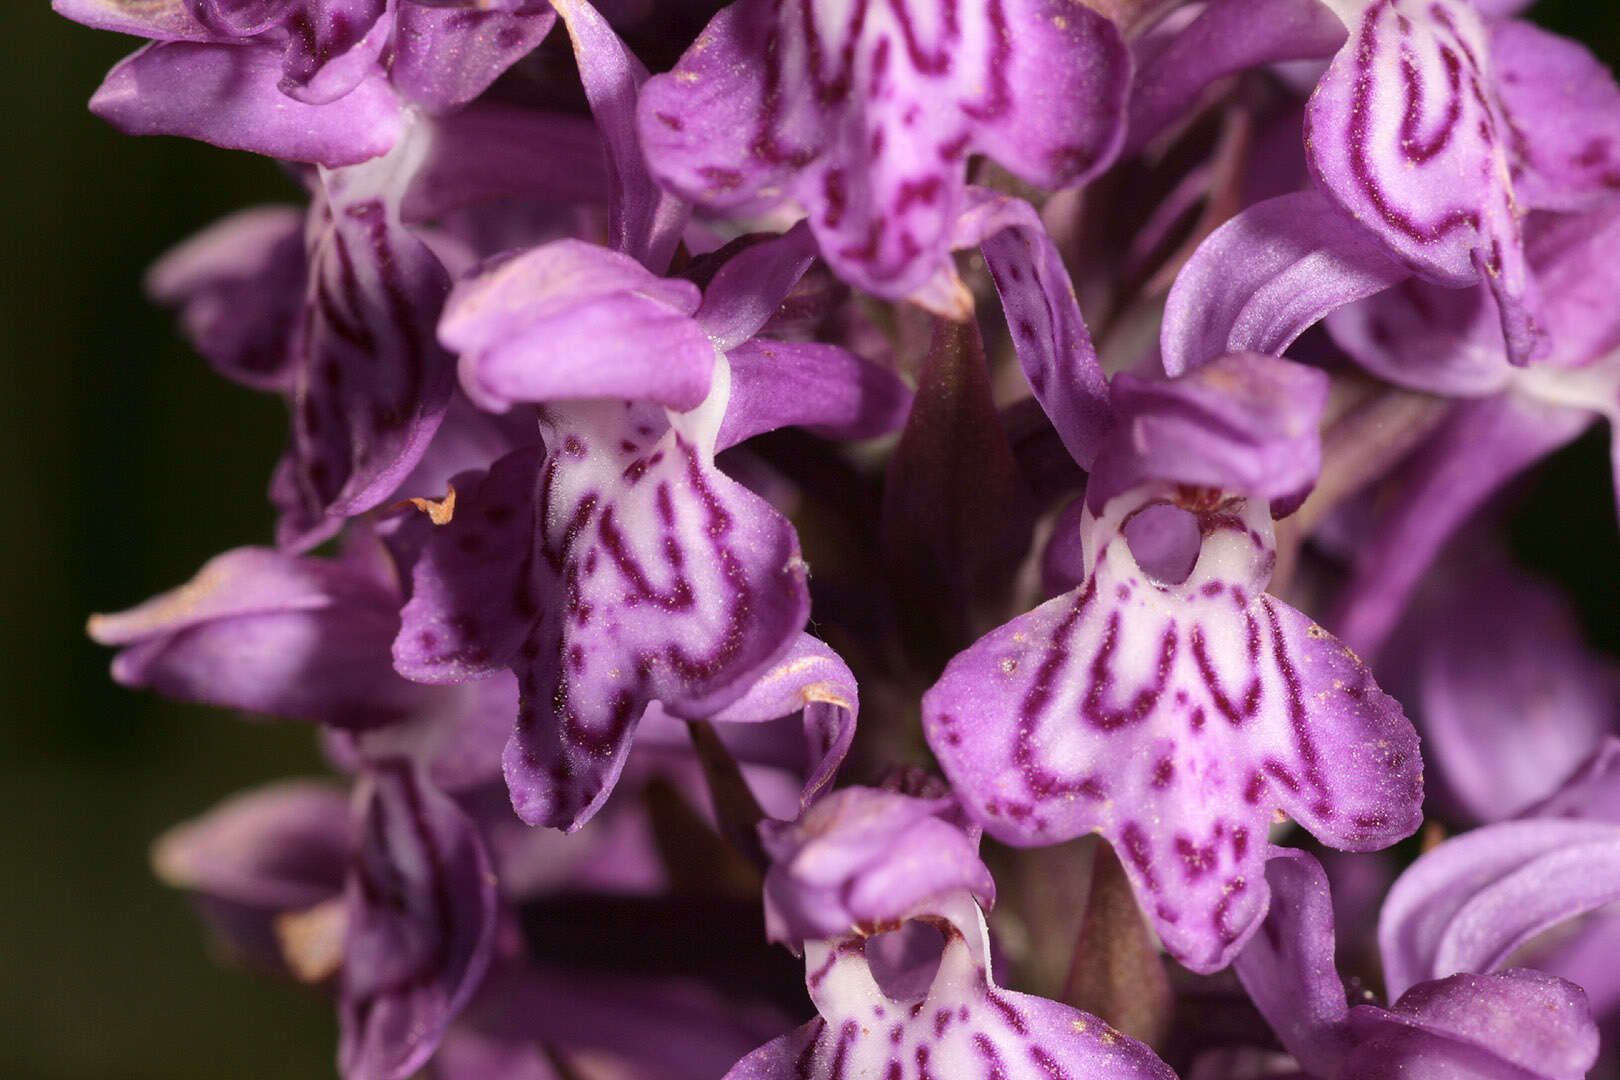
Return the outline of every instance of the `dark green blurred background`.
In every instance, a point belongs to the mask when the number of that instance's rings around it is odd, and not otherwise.
[[[179,342],[168,316],[144,303],[139,284],[145,266],[165,248],[233,208],[297,195],[270,163],[178,140],[121,137],[83,110],[102,73],[135,43],[59,20],[43,0],[5,0],[0,26],[9,135],[3,160],[6,221],[0,319],[5,374],[0,383],[0,504],[8,518],[0,533],[0,684],[8,693],[0,739],[0,922],[0,1078],[305,1078],[332,1075],[333,1022],[324,1002],[213,962],[185,903],[151,880],[145,856],[155,834],[247,784],[320,768],[306,727],[260,725],[119,690],[106,677],[107,654],[83,639],[88,612],[124,607],[185,579],[208,557],[230,546],[266,541],[269,523],[263,488],[285,431],[281,405],[218,380]],[[1604,442],[1593,436],[1555,462],[1532,496],[1566,523],[1555,535],[1520,528],[1521,547],[1578,591],[1594,634],[1615,649],[1620,590]],[[1620,17],[1612,0],[1546,0],[1537,16],[1592,43],[1612,65],[1620,52]]]

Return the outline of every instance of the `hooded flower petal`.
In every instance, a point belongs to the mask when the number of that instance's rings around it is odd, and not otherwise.
[[[190,582],[126,612],[91,617],[89,632],[98,643],[122,647],[113,664],[114,679],[125,685],[148,687],[168,696],[275,716],[360,727],[399,720],[423,702],[422,690],[394,676],[389,661],[389,644],[398,628],[398,596],[349,563],[294,557],[268,549],[246,548],[226,552],[207,563]]]
[[[1206,5],[1188,24],[1145,51],[1139,46],[1138,69],[1130,102],[1130,127],[1127,150],[1139,149],[1194,107],[1212,84],[1222,78],[1255,67],[1281,61],[1332,56],[1345,41],[1345,26],[1329,5],[1321,0],[1229,0]]]
[[[1512,367],[1508,362],[1494,303],[1486,297],[1484,289],[1450,289],[1410,278],[1391,289],[1328,314],[1324,323],[1333,340],[1363,368],[1394,384],[1426,392],[1464,397],[1482,396],[1502,391],[1511,380]]]
[[[944,937],[944,947],[930,985],[917,997],[901,1001],[887,995],[873,972],[871,940],[854,936],[806,943],[807,983],[821,1017],[749,1054],[728,1073],[726,1080],[787,1080],[797,1077],[819,1080],[928,1080],[932,1077],[996,1076],[1012,1080],[1045,1080],[1064,1075],[1110,1080],[1171,1080],[1173,1073],[1146,1046],[1111,1029],[1097,1018],[1056,1002],[997,988],[989,978],[989,941],[982,915],[965,892],[917,914]]]
[[[395,144],[403,129],[398,98],[381,69],[371,69],[339,101],[313,106],[289,98],[281,89],[282,65],[274,49],[184,41],[149,44],[115,66],[90,101],[91,111],[126,133],[138,135],[165,134],[185,136],[230,149],[241,149],[288,161],[317,162],[333,167],[352,165],[384,154]]]
[[[1520,364],[1543,349],[1536,293],[1525,260],[1511,174],[1510,132],[1496,97],[1488,32],[1471,5],[1455,0],[1380,0],[1367,6],[1351,30],[1351,40],[1331,64],[1308,105],[1306,138],[1313,173],[1335,201],[1372,231],[1402,263],[1430,281],[1455,287],[1485,282],[1496,296],[1510,355]]]
[[[878,295],[900,298],[922,287],[947,261],[949,232],[962,206],[966,155],[983,151],[1034,184],[1052,187],[1080,182],[1108,163],[1120,141],[1129,59],[1117,28],[1087,7],[1041,0],[1000,0],[960,7],[927,0],[845,6],[741,0],[719,13],[672,72],[649,81],[638,109],[642,142],[656,177],[689,199],[723,209],[793,197],[806,207],[821,249],[839,275]]]
[[[403,1080],[431,1057],[448,1025],[479,986],[490,956],[496,921],[496,883],[482,840],[456,804],[424,782],[409,765],[399,763],[375,765],[356,796],[358,851],[345,890],[347,925],[340,999],[340,1068],[347,1080]]]
[[[1620,736],[1610,734],[1587,761],[1569,775],[1554,794],[1525,812],[1524,817],[1572,818],[1603,821],[1620,824]]]
[[[1236,492],[1273,502],[1273,513],[1298,505],[1314,485],[1322,462],[1318,427],[1328,393],[1328,378],[1320,371],[1258,353],[1236,353],[1217,358],[1178,380],[1146,380],[1122,371],[1112,382],[1112,403],[1118,418],[1094,465],[1086,493],[1087,504],[1097,512],[1115,495],[1154,480]]]
[[[1379,938],[1390,993],[1399,994],[1417,982],[1461,972],[1488,972],[1502,966],[1516,948],[1550,927],[1620,899],[1620,823],[1534,819],[1492,824],[1448,840],[1416,861],[1392,886],[1380,917]]]
[[[1001,627],[958,656],[922,702],[927,740],[973,815],[998,839],[1025,846],[1046,845],[1098,830],[1115,846],[1146,912],[1172,956],[1198,971],[1216,971],[1236,953],[1265,912],[1264,839],[1275,812],[1286,811],[1328,844],[1355,850],[1377,849],[1411,832],[1420,821],[1421,771],[1415,735],[1396,702],[1378,690],[1365,666],[1327,632],[1263,592],[1275,560],[1269,514],[1264,500],[1176,503],[1188,495],[1166,485],[1117,496],[1083,531],[1088,574],[1082,586]],[[1126,530],[1132,516],[1166,505],[1192,516],[1201,548],[1184,582],[1157,581],[1139,566]]]
[[[756,339],[734,347],[728,354],[732,379],[731,399],[717,441],[717,449],[726,449],[753,436],[788,426],[806,426],[838,439],[870,438],[897,430],[905,424],[912,403],[913,393],[894,372],[836,345]]]
[[[1548,299],[1543,314],[1551,350],[1544,362],[1521,372],[1510,365],[1495,306],[1486,289],[1452,290],[1416,280],[1328,315],[1325,325],[1337,344],[1369,371],[1399,385],[1452,396],[1480,396],[1513,387],[1529,395],[1557,401],[1563,396],[1575,403],[1582,395],[1568,393],[1573,369],[1597,365],[1620,346],[1620,321],[1610,300],[1620,285],[1620,265],[1613,257],[1614,245],[1620,241],[1620,198],[1591,213],[1534,217],[1527,231],[1527,254]],[[1600,394],[1589,403],[1601,409],[1605,405]]]
[[[392,20],[385,17],[388,0],[311,0],[296,10],[293,4],[251,5],[257,8],[267,8],[286,19],[288,34],[282,57],[281,91],[293,99],[315,105],[328,104],[351,92],[361,80],[374,75],[383,66],[380,62],[392,30]]]
[[[963,829],[958,806],[952,798],[922,799],[883,790],[856,787],[838,790],[807,809],[797,822],[762,822],[761,837],[773,863],[764,882],[767,936],[798,949],[809,939],[835,938],[895,926],[940,899],[965,891],[987,907],[994,905],[995,885],[978,854],[978,830]]]
[[[476,404],[493,411],[504,411],[516,401],[557,401],[599,397],[635,398],[688,410],[707,396],[716,350],[701,326],[690,318],[702,300],[698,288],[689,282],[655,276],[630,257],[593,244],[567,238],[518,254],[456,287],[439,331],[445,345],[460,355],[461,383]]]
[[[815,260],[817,247],[806,223],[801,222],[783,234],[751,241],[743,237],[737,244],[745,244],[718,267],[706,285],[702,304],[695,317],[719,350],[727,352],[753,338],[763,328]]]

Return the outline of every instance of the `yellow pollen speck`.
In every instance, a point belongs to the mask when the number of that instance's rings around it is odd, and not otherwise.
[[[410,506],[427,514],[431,522],[436,526],[441,526],[452,522],[456,504],[456,492],[453,485],[447,485],[447,494],[441,499],[437,500],[419,497],[409,498],[393,505],[390,509],[399,509]]]
[[[675,72],[676,79],[680,82],[691,84],[700,81],[700,75],[696,72],[685,70]]]
[[[1007,658],[1002,660],[1000,665],[1001,669],[1004,673],[1010,674],[1014,672],[1018,665],[1016,660],[1011,658]]]
[[[1069,23],[1067,18],[1061,15],[1054,15],[1052,21],[1053,26],[1060,31],[1068,29]]]
[[[1083,1033],[1088,1030],[1088,1023],[1083,1019],[1076,1019],[1071,1022],[1074,1032]]]

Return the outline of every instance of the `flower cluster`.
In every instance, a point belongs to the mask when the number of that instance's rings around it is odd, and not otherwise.
[[[872,1080],[1569,1078],[1620,1062],[1599,1036],[1620,1023],[1620,669],[1588,649],[1566,599],[1503,554],[1499,490],[1601,417],[1620,418],[1620,86],[1583,47],[1524,21],[1510,0],[751,0],[267,0],[53,0],[68,18],[150,40],[109,74],[90,108],[125,132],[182,135],[284,161],[303,202],[239,212],[163,257],[148,285],[219,374],[287,401],[290,436],[270,479],[272,542],[222,553],[175,590],[89,624],[123,685],[315,726],[336,779],[278,782],[235,798],[159,839],[153,861],[239,957],[332,997],[344,1080]]]

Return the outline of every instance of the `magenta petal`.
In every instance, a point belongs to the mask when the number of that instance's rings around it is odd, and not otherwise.
[[[1552,587],[1503,565],[1473,573],[1427,603],[1412,636],[1418,641],[1419,695],[1425,756],[1440,775],[1445,789],[1477,821],[1493,821],[1517,814],[1543,799],[1595,751],[1620,717],[1620,670],[1589,650],[1570,603]]]
[[[547,0],[518,0],[497,6],[426,4],[410,0],[397,0],[391,79],[403,98],[436,113],[460,106],[479,96],[504,71],[543,41],[557,18]]]
[[[134,5],[125,0],[52,0],[52,7],[58,14],[91,27],[160,40],[210,41],[215,37],[192,13],[186,0],[162,0]]]
[[[1588,208],[1620,191],[1620,87],[1606,68],[1581,45],[1516,19],[1492,25],[1490,43],[1497,91],[1515,157],[1514,191],[1524,206],[1568,211]]]
[[[1265,913],[1264,840],[1275,810],[1285,810],[1326,843],[1356,851],[1380,848],[1413,831],[1420,822],[1421,768],[1415,735],[1396,702],[1378,690],[1365,666],[1310,619],[1262,593],[1275,558],[1266,503],[1233,501],[1197,511],[1203,547],[1189,578],[1173,586],[1150,578],[1134,559],[1123,523],[1140,510],[1169,502],[1162,490],[1113,499],[1082,537],[1089,573],[1080,588],[1011,621],[957,656],[923,700],[925,735],[970,812],[999,840],[1024,846],[1051,844],[1097,830],[1116,848],[1144,909],[1172,956],[1197,971],[1217,971],[1237,953]]]
[[[735,3],[721,9],[672,72],[650,79],[640,95],[637,116],[641,142],[657,179],[701,203],[723,210],[736,208],[760,198],[762,190],[785,181],[792,171],[812,161],[826,143],[809,96],[780,92],[781,68],[746,59],[765,56],[776,33],[771,4]]]
[[[691,211],[687,204],[661,189],[649,173],[636,123],[637,102],[648,76],[645,67],[628,49],[588,0],[554,0],[553,6],[567,25],[587,99],[607,147],[611,188],[612,229],[617,250],[628,255],[656,273],[666,269]]]
[[[786,426],[807,426],[839,439],[871,438],[903,427],[912,403],[912,392],[895,373],[836,345],[757,339],[731,349],[728,355],[732,373],[732,394],[717,441],[717,449],[725,449],[751,437]]]
[[[154,844],[152,856],[155,871],[167,885],[272,910],[295,910],[310,907],[338,894],[349,857],[348,796],[335,786],[311,781],[283,781],[236,794],[197,818],[167,830]]]
[[[1126,107],[1130,87],[1131,59],[1122,34],[1114,22],[1088,7],[1059,0],[1006,0],[1004,11],[989,3],[987,13],[1000,50],[992,55],[991,80],[1005,79],[1008,100],[1004,118],[993,115],[1001,104],[992,97],[981,110],[968,110],[981,124],[975,142],[980,151],[1034,185],[1045,188],[1071,187],[1092,178],[1114,160],[1124,139]]]
[[[345,892],[348,924],[340,996],[339,1066],[346,1080],[403,1080],[431,1057],[447,1027],[477,989],[490,957],[496,927],[496,881],[483,843],[472,824],[453,801],[427,784],[409,765],[398,763],[374,767],[357,794],[357,853]]]
[[[292,974],[288,967],[297,966],[277,925],[284,916],[330,904],[339,896],[350,857],[351,842],[347,794],[335,787],[311,781],[281,781],[234,795],[197,818],[170,828],[152,844],[152,871],[166,885],[191,893],[204,919],[233,954],[269,971]]]
[[[1253,936],[1232,965],[1248,994],[1289,1052],[1313,1075],[1332,1076],[1352,1044],[1345,1023],[1348,1011],[1346,990],[1335,967],[1335,932],[1333,906],[1327,878],[1320,865],[1305,852],[1274,846],[1265,872],[1271,891],[1270,907],[1262,932]]]
[[[1130,102],[1129,150],[1139,149],[1193,108],[1211,84],[1229,75],[1279,61],[1332,56],[1345,41],[1345,27],[1329,5],[1321,0],[1218,0],[1205,6],[1197,17],[1140,61]]]
[[[1314,485],[1322,462],[1318,427],[1328,396],[1328,377],[1318,370],[1255,352],[1220,356],[1175,380],[1147,380],[1122,371],[1112,382],[1113,405],[1119,419],[1099,453],[1086,489],[1086,502],[1096,511],[1117,494],[1155,480],[1211,488],[1271,501],[1274,514],[1280,514],[1279,504],[1297,506]]]
[[[1383,0],[1368,7],[1318,86],[1307,110],[1307,143],[1312,171],[1336,203],[1374,233],[1402,263],[1431,282],[1458,287],[1485,282],[1497,298],[1510,355],[1520,364],[1543,350],[1536,292],[1525,261],[1510,168],[1509,129],[1501,115],[1490,76],[1490,37],[1472,6],[1459,0]]]
[[[350,93],[360,81],[384,68],[382,59],[393,30],[393,21],[388,15],[389,0],[329,0],[306,6],[295,29],[288,35],[282,61],[283,75],[279,88],[292,99],[314,105],[327,105]]]
[[[500,782],[502,753],[509,736],[518,701],[516,679],[506,670],[488,678],[430,690],[415,713],[399,723],[360,732],[327,732],[328,752],[345,768],[361,772],[370,762],[405,759],[415,762],[434,786],[453,795]]]
[[[1589,759],[1567,777],[1559,790],[1542,802],[1526,810],[1523,816],[1573,818],[1607,821],[1620,824],[1620,736],[1610,734]]]
[[[1460,972],[1488,972],[1503,965],[1515,949],[1541,931],[1620,899],[1620,825],[1605,822],[1532,819],[1492,824],[1448,840],[1422,857],[1396,880],[1385,902],[1379,924],[1379,940],[1389,992],[1398,995],[1414,984]]]
[[[1393,497],[1388,500],[1378,529],[1356,553],[1352,575],[1330,623],[1350,646],[1364,655],[1375,656],[1401,616],[1413,588],[1451,535],[1485,500],[1526,467],[1578,436],[1593,420],[1584,410],[1542,404],[1512,392],[1456,405],[1440,427],[1391,477]]]
[[[471,400],[490,411],[504,411],[514,403],[613,398],[653,401],[685,410],[696,406],[707,395],[716,350],[701,326],[690,317],[700,303],[698,288],[687,281],[655,277],[629,256],[578,240],[563,239],[508,258],[457,287],[447,303],[439,334],[446,346],[460,354],[461,381]]]
[[[1036,397],[1076,462],[1089,469],[1100,442],[1113,424],[1108,386],[1060,254],[1031,205],[982,188],[971,188],[967,210],[957,222],[952,240],[953,248],[980,246],[1001,299],[1018,359]]]
[[[418,164],[404,197],[400,214],[410,225],[437,221],[457,209],[519,197],[561,204],[606,204],[609,184],[601,137],[593,121],[586,117],[482,101],[432,120],[432,137],[425,160]],[[512,242],[504,233],[497,242],[501,251],[510,250]]]
[[[1499,391],[1515,381],[1495,304],[1486,288],[1452,289],[1410,279],[1398,287],[1328,315],[1326,326],[1336,342],[1367,370],[1400,386],[1453,396],[1476,396]],[[1527,232],[1527,253],[1547,300],[1542,313],[1551,349],[1531,379],[1556,384],[1561,376],[1553,371],[1595,365],[1620,346],[1620,315],[1611,300],[1620,284],[1620,265],[1611,255],[1620,238],[1620,199],[1613,199],[1592,213],[1534,217]],[[1590,404],[1602,408],[1601,390]]]
[[[1346,1080],[1390,1080],[1419,1076],[1436,1080],[1581,1080],[1597,1061],[1599,1034],[1581,987],[1538,971],[1515,969],[1491,976],[1465,973],[1413,987],[1389,1009],[1361,1005],[1349,1014],[1360,1044],[1338,1075]]]
[[[135,135],[170,134],[194,138],[225,148],[247,150],[283,160],[313,162],[335,167],[355,164],[388,152],[403,131],[398,100],[384,73],[373,69],[354,89],[332,104],[313,106],[290,99],[280,90],[281,60],[275,49],[256,46],[173,42],[148,45],[115,66],[91,100],[90,110],[121,130]]]
[[[147,274],[147,291],[157,302],[180,308],[183,328],[197,350],[224,376],[251,388],[288,393],[293,383],[291,339],[303,298],[306,264],[303,246],[304,213],[292,207],[268,206],[242,211],[227,217],[168,252]]]
[[[660,409],[604,402],[548,408],[548,456],[540,475],[537,514],[539,534],[532,573],[541,598],[537,618],[514,663],[523,693],[516,734],[506,753],[506,774],[518,815],[530,822],[574,829],[600,808],[621,768],[636,724],[652,699],[678,717],[707,718],[744,694],[761,673],[793,645],[808,614],[805,568],[792,527],[773,508],[713,467],[711,449],[687,440],[713,438],[699,426],[671,427]],[[725,386],[717,377],[717,393],[704,411],[723,405]]]
[[[399,206],[412,164],[413,143],[428,134],[418,128],[389,157],[365,166],[321,173],[326,202],[313,210],[306,309],[294,343],[298,369],[293,398],[293,474],[308,508],[339,517],[358,515],[390,497],[420,459],[448,408],[454,386],[453,362],[436,341],[433,328],[450,285],[442,264],[399,218]]]
[[[760,675],[744,695],[708,718],[715,723],[754,724],[769,722],[798,712],[802,714],[807,764],[801,807],[806,805],[831,784],[854,738],[858,713],[858,691],[854,677],[840,657],[824,643],[806,634],[800,634],[792,647],[778,663]]]
[[[694,316],[719,350],[726,352],[756,336],[814,261],[817,249],[809,228],[802,222],[780,236],[766,239],[748,246],[727,260],[716,272],[704,290],[703,302]]]
[[[1391,289],[1328,314],[1324,322],[1335,343],[1367,371],[1397,385],[1446,396],[1474,397],[1498,392],[1508,384],[1513,370],[1508,361],[1495,306],[1483,289],[1449,289],[1419,279],[1408,279]]]
[[[1115,1031],[1094,1016],[1053,1001],[1001,989],[990,978],[988,937],[982,915],[965,894],[938,906],[925,918],[945,939],[936,974],[921,995],[901,1001],[887,995],[874,974],[870,947],[859,936],[806,944],[807,983],[821,1017],[753,1052],[726,1074],[726,1080],[875,1080],[885,1077],[1000,1077],[1006,1080],[1050,1080],[1054,1077],[1081,1076],[1091,1080],[1173,1080],[1174,1074],[1148,1047]]]
[[[486,677],[506,666],[528,632],[536,612],[526,579],[534,537],[534,487],[542,456],[538,448],[515,451],[493,464],[486,475],[464,474],[455,477],[456,509],[450,522],[436,527],[414,568],[412,596],[400,612],[402,624],[392,648],[398,673],[418,682],[455,683]]]
[[[1242,212],[1208,235],[1179,273],[1168,297],[1160,339],[1165,371],[1174,376],[1228,352],[1282,353],[1303,331],[1335,309],[1378,292],[1410,276],[1410,271],[1390,257],[1372,234],[1313,189],[1266,200]]]
[[[397,625],[398,597],[342,563],[298,558],[267,549],[243,548],[224,553],[207,563],[190,582],[123,613],[92,616],[89,629],[96,642],[122,647],[113,664],[114,679],[125,685],[149,687],[167,696],[270,715],[359,727],[401,719],[420,702],[421,690],[391,675],[387,647]]]

